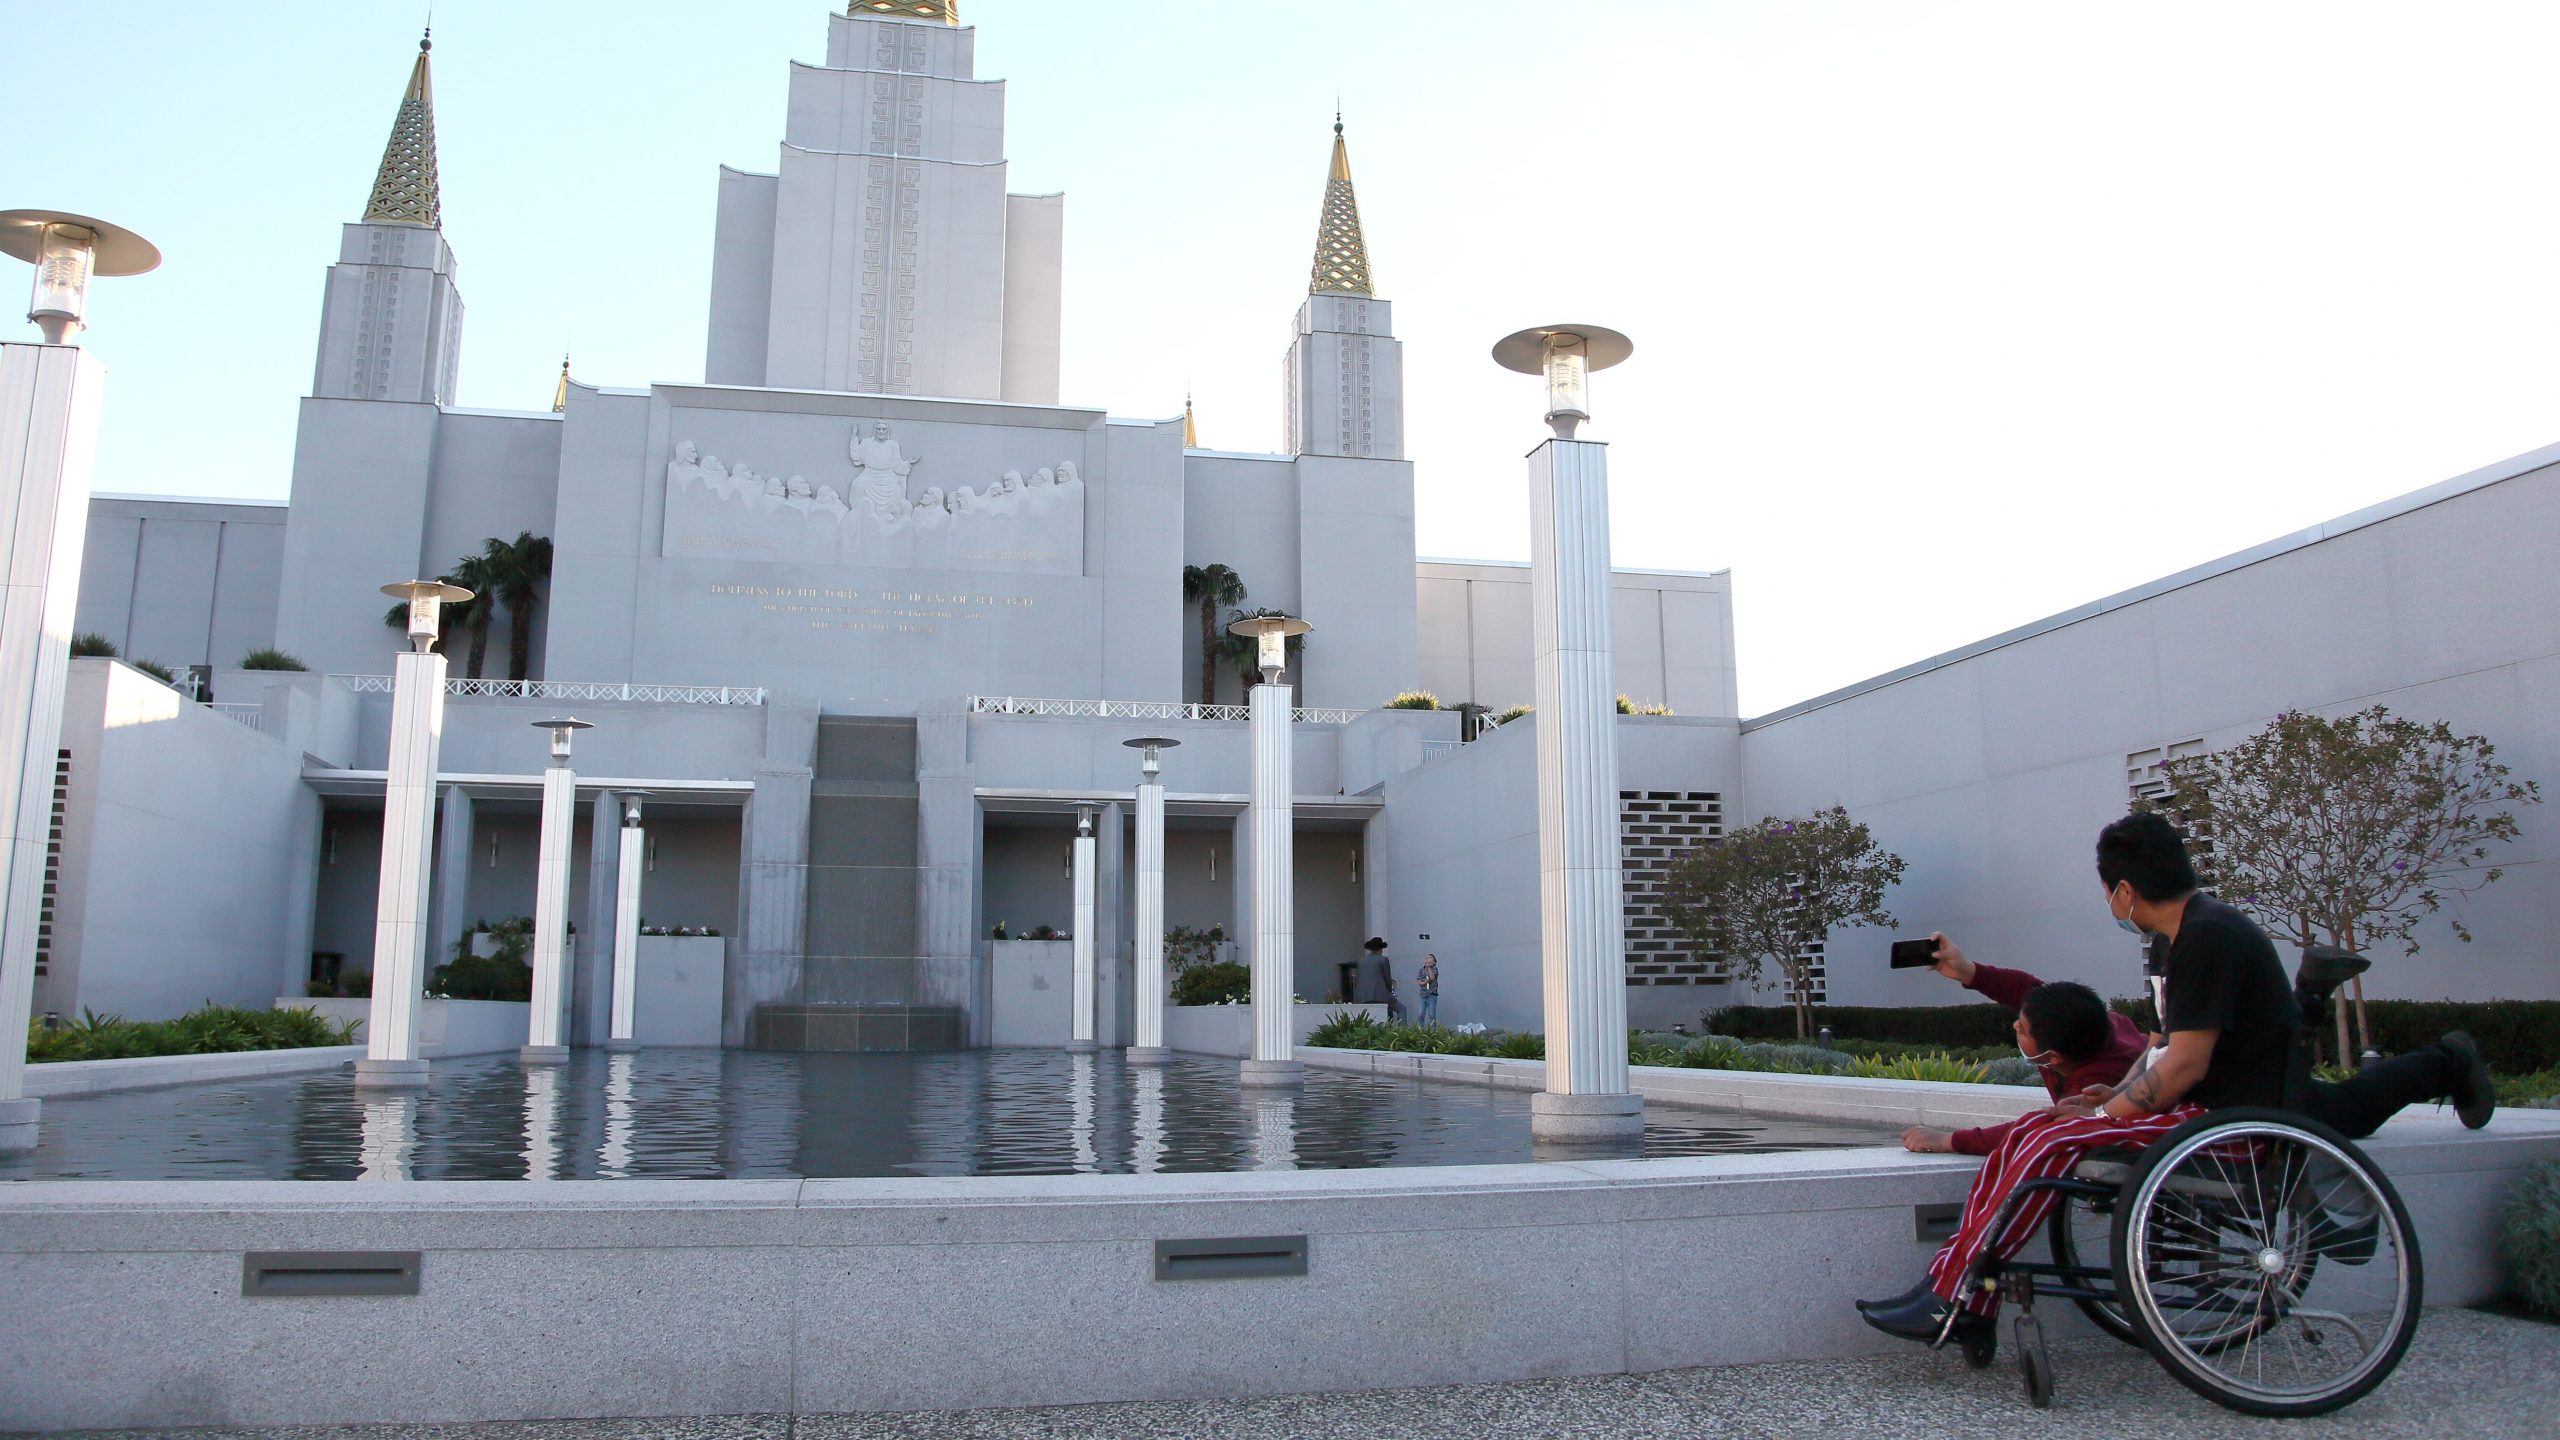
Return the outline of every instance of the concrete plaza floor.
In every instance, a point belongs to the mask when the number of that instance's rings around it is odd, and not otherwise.
[[[78,1432],[76,1440],[121,1440],[148,1432],[200,1440],[903,1440],[976,1440],[981,1437],[1206,1437],[1218,1440],[1300,1437],[1667,1437],[1888,1435],[2013,1440],[2022,1435],[2151,1434],[2190,1440],[2267,1434],[2539,1440],[2560,1435],[2560,1325],[2460,1310],[2430,1310],[2405,1361],[2380,1389],[2339,1413],[2309,1421],[2266,1420],[2227,1412],[2177,1385],[2145,1355],[2093,1336],[2054,1344],[2058,1389],[2050,1412],[2032,1411],[2008,1355],[1990,1370],[1972,1373],[1953,1355],[1920,1350],[1872,1359],[1755,1365],[1485,1385],[1366,1390],[1230,1401],[1138,1402],[1043,1408],[819,1416],[137,1432]],[[1381,1355],[1379,1373],[1347,1378],[1392,1383],[1392,1355]]]

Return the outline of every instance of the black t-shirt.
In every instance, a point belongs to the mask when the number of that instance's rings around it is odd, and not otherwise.
[[[2186,1094],[2183,1101],[2211,1109],[2239,1106],[2281,1106],[2301,1014],[2272,942],[2244,913],[2200,892],[2189,900],[2166,960],[2164,1031],[2214,1030],[2219,1032],[2205,1075]]]

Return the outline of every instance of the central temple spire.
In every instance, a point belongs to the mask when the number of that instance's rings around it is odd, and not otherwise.
[[[440,227],[440,204],[435,151],[429,54],[431,47],[431,30],[422,40],[406,92],[400,104],[363,217],[365,223],[403,223],[435,228]]]
[[[1333,126],[1335,136],[1310,284],[1310,294],[1344,294],[1366,296],[1375,294],[1370,265],[1362,233],[1340,113]]]

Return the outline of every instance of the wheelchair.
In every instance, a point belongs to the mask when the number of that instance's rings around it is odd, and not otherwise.
[[[2282,1418],[2323,1414],[2352,1403],[2388,1378],[2414,1337],[2423,1301],[2422,1256],[2406,1208],[2388,1179],[2354,1144],[2324,1124],[2282,1108],[2230,1108],[2197,1117],[2141,1149],[2091,1151],[2068,1177],[2024,1182],[2006,1198],[1990,1233],[2003,1234],[2032,1191],[2053,1191],[2056,1202],[2045,1227],[2049,1262],[1978,1260],[1967,1287],[2003,1298],[2028,1400],[2038,1409],[2051,1402],[2055,1372],[2033,1306],[2039,1298],[2068,1299],[2108,1336],[2147,1349],[2164,1369],[2195,1393],[2238,1412]],[[2325,1002],[2329,967],[2307,956],[2298,997]],[[1958,1342],[1973,1369],[1993,1363],[1997,1332]],[[2308,1074],[2308,1025],[2297,1074]],[[1948,1344],[1953,1318],[1936,1343]]]

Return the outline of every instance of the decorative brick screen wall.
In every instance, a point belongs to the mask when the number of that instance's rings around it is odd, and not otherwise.
[[[1724,969],[1717,957],[1692,955],[1687,941],[1661,910],[1662,884],[1675,860],[1692,848],[1722,834],[1723,808],[1719,792],[1621,791],[1620,796],[1624,930],[1628,985],[1691,985],[1725,978]]]

